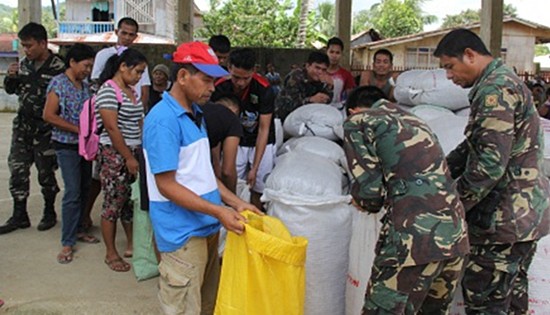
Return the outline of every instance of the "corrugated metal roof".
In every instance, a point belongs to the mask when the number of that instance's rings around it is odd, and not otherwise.
[[[376,49],[381,47],[385,47],[414,41],[421,39],[445,34],[456,27],[451,27],[453,28],[448,28],[413,34],[398,37],[390,38],[358,45],[351,48],[355,49],[367,47],[370,49]],[[505,17],[503,20],[504,23],[510,22],[514,22],[522,24],[535,29],[539,29],[550,32],[550,27],[549,27],[516,17]],[[480,28],[480,22],[472,24],[460,26],[467,29]],[[550,33],[548,38],[543,38],[542,43],[550,42]]]

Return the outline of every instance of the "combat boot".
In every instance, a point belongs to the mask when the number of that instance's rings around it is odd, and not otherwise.
[[[26,209],[26,200],[18,201],[14,199],[14,204],[13,215],[7,221],[4,225],[0,226],[0,235],[9,233],[14,231],[18,229],[24,229],[30,227],[30,221]]]
[[[50,229],[55,226],[57,222],[56,215],[54,208],[55,198],[45,198],[45,205],[44,209],[43,216],[37,228],[40,231],[45,231]]]

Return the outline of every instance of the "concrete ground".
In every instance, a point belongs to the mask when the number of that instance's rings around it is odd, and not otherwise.
[[[36,179],[36,171],[34,168],[31,175],[31,194],[28,204],[28,209],[32,224],[31,228],[16,231],[6,235],[0,235],[0,298],[6,302],[0,309],[0,314],[38,314],[42,315],[69,314],[160,314],[156,297],[158,278],[137,282],[132,271],[121,273],[110,270],[104,263],[105,250],[103,243],[95,244],[78,243],[73,262],[66,265],[57,264],[56,256],[60,249],[61,222],[46,232],[37,232],[36,227],[41,217],[43,204],[39,186]],[[12,210],[12,201],[8,188],[9,172],[7,164],[11,134],[11,124],[15,115],[11,113],[0,113],[0,220],[2,224],[10,217]],[[94,228],[93,233],[97,238],[101,237],[98,227],[101,202],[100,195],[93,211]],[[121,254],[125,247],[125,236],[119,224],[117,239],[117,245]],[[59,220],[62,191],[57,197],[56,208]],[[62,188],[63,183],[58,170],[58,182]]]

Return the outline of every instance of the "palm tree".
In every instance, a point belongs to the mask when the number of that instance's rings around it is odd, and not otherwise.
[[[308,17],[310,10],[310,8],[311,0],[298,0],[298,4],[299,6],[301,1],[301,5],[298,30],[297,43],[297,47],[302,49],[305,45],[306,37],[306,32],[308,21]]]

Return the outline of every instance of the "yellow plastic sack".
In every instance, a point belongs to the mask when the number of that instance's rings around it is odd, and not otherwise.
[[[259,216],[246,210],[243,214],[248,221],[245,227],[245,232],[240,236],[232,232],[228,232],[222,267],[221,276],[215,311],[215,315],[302,315],[304,311],[305,285],[305,268],[306,252],[308,241],[304,237],[292,237],[281,221],[273,217],[265,216]]]

